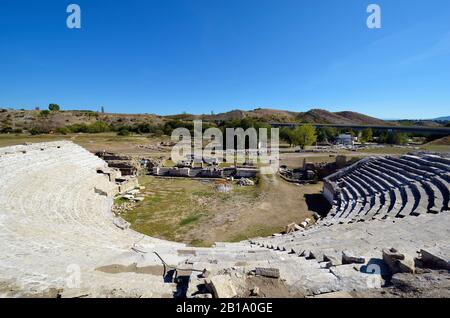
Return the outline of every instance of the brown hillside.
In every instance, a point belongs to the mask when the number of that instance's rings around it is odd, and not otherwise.
[[[389,123],[385,121],[359,113],[355,112],[348,111],[344,111],[342,112],[338,112],[334,114],[338,115],[355,124],[364,125],[394,125],[391,123]]]
[[[399,123],[388,122],[358,113],[347,111],[334,113],[321,109],[313,109],[306,112],[296,112],[281,110],[259,108],[251,111],[238,110],[212,115],[202,115],[182,114],[167,116],[162,116],[147,114],[121,114],[101,113],[85,111],[68,111],[52,112],[46,116],[42,111],[4,110],[0,113],[0,128],[5,127],[23,128],[27,129],[38,126],[45,126],[51,129],[55,129],[64,126],[83,123],[88,124],[98,121],[102,121],[119,126],[143,123],[149,123],[156,124],[163,123],[168,120],[179,120],[190,121],[196,119],[202,119],[206,121],[217,121],[238,120],[246,118],[252,118],[266,122],[289,123],[296,122],[300,123],[305,122],[323,124],[352,125],[394,125]]]

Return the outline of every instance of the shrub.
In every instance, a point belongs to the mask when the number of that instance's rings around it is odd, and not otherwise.
[[[107,123],[100,121],[98,121],[88,126],[87,127],[87,131],[90,133],[98,133],[107,132],[109,129],[109,127]]]
[[[65,127],[60,127],[62,128],[57,128],[56,131],[56,133],[63,135],[66,135],[70,133],[71,132],[69,128]]]
[[[0,131],[1,134],[8,134],[13,132],[13,129],[10,127],[4,127],[6,128],[2,128]]]
[[[38,127],[34,127],[30,129],[29,132],[32,135],[37,135],[44,134],[44,133],[43,129],[42,129]]]
[[[88,132],[88,128],[86,124],[82,123],[83,124],[74,124],[66,127],[72,132],[75,133],[86,133]]]
[[[129,130],[125,129],[126,128],[121,128],[117,134],[119,136],[129,136],[130,134]]]
[[[45,117],[47,117],[50,113],[50,111],[48,110],[44,110],[40,112],[40,116]]]
[[[83,123],[79,124],[75,124],[65,127],[68,128],[70,132],[77,133],[100,133],[109,131],[110,129],[107,123],[99,121],[96,122],[92,124],[88,125],[87,125]]]

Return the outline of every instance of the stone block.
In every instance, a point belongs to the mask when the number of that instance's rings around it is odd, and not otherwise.
[[[415,263],[414,259],[406,256],[404,260],[398,260],[397,264],[398,266],[399,271],[402,273],[408,273],[415,274]]]
[[[425,266],[436,269],[443,269],[450,270],[450,262],[449,255],[450,253],[444,249],[437,247],[433,248],[427,249],[422,249],[420,252],[422,261]]]
[[[251,296],[259,296],[260,292],[260,291],[259,287],[255,286],[255,287],[251,289]]]
[[[213,293],[216,298],[233,298],[237,296],[236,288],[235,287],[232,281],[230,276],[226,275],[217,275],[210,278],[211,279],[206,279],[205,282],[208,286],[208,287]]]
[[[330,267],[335,266],[343,265],[342,264],[342,259],[338,258],[337,256],[328,254],[324,254],[324,257],[325,261],[328,261]]]
[[[320,251],[311,251],[309,256],[310,258],[314,258],[317,262],[322,263],[320,262],[324,262],[325,258],[324,260],[324,253]]]
[[[285,228],[285,229],[284,233],[287,234],[291,233],[295,231],[295,228],[296,224],[294,223],[292,223],[288,225]]]
[[[361,256],[357,255],[351,251],[343,251],[342,254],[342,264],[364,264],[365,262],[365,258]]]
[[[405,255],[402,254],[398,252],[395,248],[390,248],[392,249],[384,249],[382,250],[383,260],[389,268],[390,269],[392,273],[396,273],[400,272],[399,265],[398,266],[399,261],[405,260]]]
[[[280,274],[279,269],[275,268],[256,268],[255,271],[256,275],[265,277],[274,278],[279,278],[280,276]]]

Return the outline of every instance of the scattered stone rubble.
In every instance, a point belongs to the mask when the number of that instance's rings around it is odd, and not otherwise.
[[[318,163],[311,163],[304,160],[303,166],[295,169],[291,169],[286,166],[281,166],[278,172],[281,178],[283,178],[285,181],[302,184],[316,183],[320,180],[327,176],[334,173],[338,170],[353,164],[359,160],[358,158],[353,158],[349,161],[346,156],[336,156],[335,162],[330,163],[326,162]]]
[[[144,186],[138,186],[133,189],[128,191],[125,193],[121,193],[120,195],[116,196],[116,200],[119,199],[123,199],[127,200],[126,202],[120,201],[120,203],[113,204],[112,211],[116,216],[119,216],[123,214],[133,210],[136,206],[136,203],[141,202],[145,200],[145,196],[139,192],[146,189],[145,188]]]
[[[241,186],[254,186],[255,184],[256,183],[252,180],[247,178],[243,178],[239,180],[238,183]]]

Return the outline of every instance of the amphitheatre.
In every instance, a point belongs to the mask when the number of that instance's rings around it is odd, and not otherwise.
[[[449,297],[448,272],[450,268],[450,217],[449,213],[450,155],[421,152],[401,155],[367,155],[324,178],[321,194],[331,207],[326,214],[311,214],[282,232],[260,237],[243,237],[240,241],[220,242],[205,247],[153,237],[135,231],[125,220],[112,212],[118,194],[139,187],[133,177],[122,176],[119,170],[108,166],[107,162],[70,140],[19,144],[0,148],[0,237],[0,296],[7,297],[191,297],[197,298],[222,297],[391,297],[428,296]],[[259,218],[264,218],[265,209],[261,209]],[[292,184],[293,189],[301,188]]]

